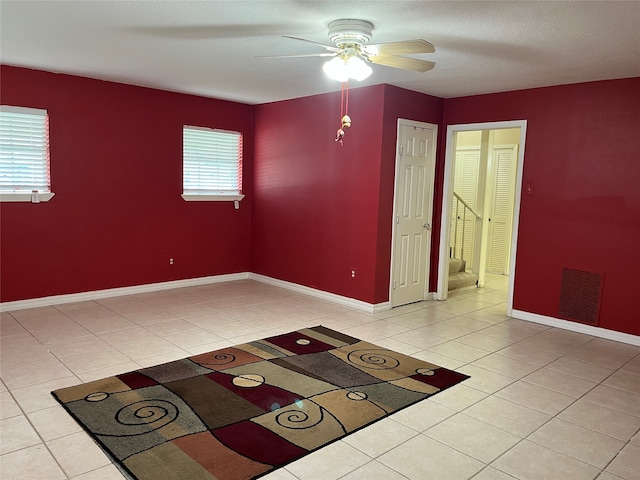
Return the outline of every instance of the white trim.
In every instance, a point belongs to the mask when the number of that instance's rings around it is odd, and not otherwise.
[[[45,109],[36,108],[28,107],[14,106],[8,105],[0,105],[0,111],[4,112],[20,114],[36,115],[41,116],[46,116],[49,112]]]
[[[576,332],[590,335],[615,341],[633,345],[640,346],[640,336],[625,333],[579,323],[527,312],[518,310],[512,310],[511,317],[518,319]]]
[[[262,275],[248,272],[202,277],[150,284],[93,291],[0,303],[0,312],[11,311],[106,298],[165,290],[186,287],[250,279],[342,305],[370,313],[385,311],[391,308],[389,302],[373,304]],[[590,335],[624,343],[640,346],[640,336],[615,331],[517,310],[513,310],[510,316],[514,318]],[[431,301],[436,299],[432,291],[429,295]]]
[[[128,295],[158,291],[177,288],[248,279],[250,274],[244,271],[243,273],[229,274],[196,278],[141,285],[100,290],[70,294],[51,296],[32,299],[4,302],[0,303],[0,310],[1,312],[78,302],[83,301]]]
[[[446,301],[448,285],[448,253],[450,233],[449,228],[452,204],[451,200],[452,196],[454,152],[453,134],[462,131],[493,130],[515,128],[520,128],[516,177],[510,258],[509,279],[507,299],[507,315],[512,317],[513,305],[514,282],[516,273],[516,256],[523,172],[526,137],[527,120],[515,120],[513,121],[491,122],[467,124],[449,125],[447,129],[445,148],[445,165],[441,215],[440,246],[438,269],[437,299]]]
[[[55,194],[52,192],[38,192],[39,200],[34,202],[32,196],[34,195],[31,192],[27,193],[4,193],[0,194],[0,202],[21,202],[37,203],[48,202]]]
[[[249,279],[259,281],[271,285],[286,289],[299,293],[311,296],[349,307],[370,313],[374,313],[390,309],[389,301],[378,304],[372,304],[351,298],[293,283],[254,273],[249,273]]]
[[[11,311],[92,300],[179,288],[240,280],[250,279],[321,299],[370,313],[374,313],[391,309],[389,302],[385,302],[378,304],[373,304],[315,289],[301,285],[249,272],[238,273],[204,277],[117,288],[45,297],[0,303],[0,312]]]
[[[245,196],[241,194],[221,194],[217,195],[201,194],[181,194],[182,198],[186,201],[235,201],[233,202],[241,201]]]

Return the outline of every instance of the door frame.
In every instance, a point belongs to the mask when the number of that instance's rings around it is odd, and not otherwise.
[[[513,128],[520,128],[520,134],[516,172],[516,180],[511,244],[509,258],[509,274],[507,304],[507,315],[511,315],[513,308],[513,294],[516,269],[516,257],[523,174],[526,134],[527,120],[522,120],[451,125],[447,126],[442,204],[438,269],[438,282],[436,294],[436,300],[446,300],[448,292],[448,270],[450,227],[450,218],[452,213],[453,183],[455,156],[455,148],[454,135],[458,132],[484,130],[495,130]]]
[[[394,266],[395,262],[394,257],[396,238],[397,235],[395,218],[396,214],[396,205],[399,175],[398,172],[400,160],[401,132],[402,126],[407,126],[434,130],[434,140],[432,150],[434,161],[434,169],[437,162],[438,125],[431,123],[398,118],[397,123],[397,129],[395,153],[393,206],[392,211],[392,234],[391,243],[389,279],[389,304],[390,308],[394,308],[393,299],[393,282]],[[430,259],[432,240],[430,238],[429,243],[430,246],[426,256],[425,275],[425,286],[422,300],[428,299],[429,292]],[[431,187],[432,192],[431,196],[432,210],[433,206],[435,184],[435,170],[432,176],[433,179]],[[432,211],[432,227],[434,222],[433,213]],[[429,230],[429,235],[433,231],[433,227]]]

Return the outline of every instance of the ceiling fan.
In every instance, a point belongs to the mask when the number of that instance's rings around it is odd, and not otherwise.
[[[329,77],[343,82],[351,78],[361,80],[368,77],[371,73],[371,69],[367,64],[369,63],[418,72],[425,72],[434,68],[435,62],[401,56],[399,55],[434,53],[436,48],[430,43],[421,39],[410,40],[378,44],[369,44],[373,31],[373,24],[367,21],[355,19],[341,19],[330,22],[328,35],[330,41],[335,45],[329,45],[302,38],[288,36],[284,37],[317,45],[323,47],[327,52],[320,53],[293,55],[282,55],[276,57],[335,57],[323,66],[324,71]]]

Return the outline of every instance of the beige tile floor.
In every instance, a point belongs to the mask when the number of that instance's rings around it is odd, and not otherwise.
[[[4,480],[68,479],[83,480],[122,480],[122,476],[95,444],[50,396],[52,390],[307,326],[322,325],[471,375],[471,379],[345,438],[263,478],[270,480],[376,480],[417,480],[598,479],[603,480],[640,479],[640,347],[624,344],[509,318],[505,316],[506,277],[494,277],[482,288],[454,292],[446,302],[428,301],[374,314],[366,313],[250,280],[164,291],[2,313],[1,344],[0,477]]]

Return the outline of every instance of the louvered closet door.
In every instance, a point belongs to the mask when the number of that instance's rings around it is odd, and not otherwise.
[[[511,229],[513,213],[517,151],[517,146],[506,148],[495,148],[492,155],[493,160],[492,177],[494,194],[492,199],[489,219],[489,235],[487,269],[490,273],[509,274],[509,258],[511,239]]]
[[[481,151],[478,147],[471,149],[460,149],[456,151],[456,157],[454,183],[454,191],[472,208],[477,211],[478,181]],[[452,213],[451,236],[450,240],[452,248],[454,243],[456,232],[456,223],[457,221],[458,249],[459,253],[463,240],[463,231],[464,233],[464,255],[455,254],[455,258],[463,258],[466,262],[469,270],[473,264],[474,240],[475,228],[474,217],[469,213],[463,222],[463,216],[464,210],[461,204],[458,213],[459,219],[456,219],[455,200]]]

